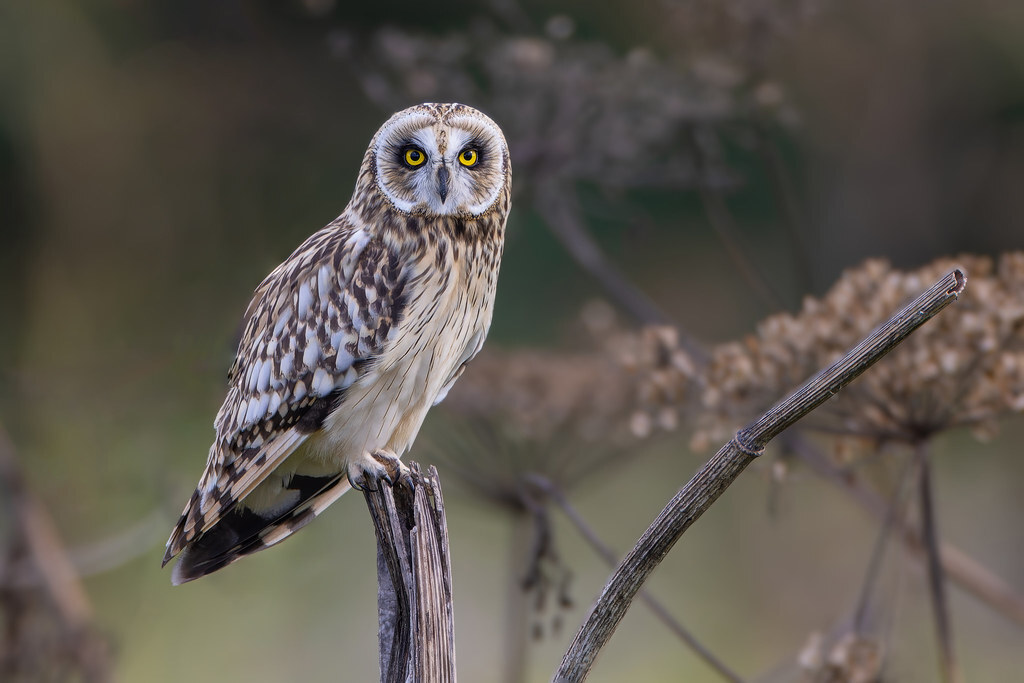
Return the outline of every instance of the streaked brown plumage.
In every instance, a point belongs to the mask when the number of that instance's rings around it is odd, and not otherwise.
[[[376,133],[365,155],[352,200],[337,219],[309,238],[259,285],[248,308],[243,336],[229,375],[229,391],[216,419],[216,436],[198,486],[168,540],[164,563],[182,553],[171,578],[174,583],[193,580],[279,541],[306,524],[355,483],[382,479],[411,445],[430,406],[440,401],[481,347],[490,324],[510,196],[511,175],[507,146],[499,128],[479,111],[459,104],[424,104],[397,113]]]

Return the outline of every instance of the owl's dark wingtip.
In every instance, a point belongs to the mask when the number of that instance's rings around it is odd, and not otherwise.
[[[188,553],[186,551],[178,562],[173,568],[171,576],[171,585],[177,586],[199,578],[210,572],[198,570],[195,564],[188,561]]]
[[[190,546],[183,550],[172,571],[171,578],[172,585],[177,586],[200,578],[216,571],[239,559],[241,555],[231,555],[225,554],[219,557],[209,557],[200,552],[195,552],[195,548]]]
[[[161,570],[179,553],[176,551],[172,551],[172,547],[168,545],[163,556],[161,563]]]

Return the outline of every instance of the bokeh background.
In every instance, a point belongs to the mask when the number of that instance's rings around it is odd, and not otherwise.
[[[825,292],[845,269],[876,256],[906,269],[965,252],[988,255],[1024,248],[1024,7],[1018,1],[744,0],[409,2],[266,1],[6,0],[0,9],[0,410],[28,488],[50,515],[79,572],[116,676],[121,682],[376,680],[375,544],[363,501],[350,494],[290,542],[193,584],[173,589],[159,563],[167,533],[201,473],[242,313],[256,284],[301,241],[344,209],[369,137],[393,110],[422,101],[461,100],[485,110],[509,133],[516,189],[489,348],[506,353],[566,354],[602,348],[594,330],[670,319],[702,347],[745,337],[761,319]],[[711,649],[748,680],[801,680],[796,659],[813,632],[828,632],[856,606],[880,526],[833,486],[794,466],[784,478],[772,452],[739,480],[672,552],[650,583],[652,592]],[[453,553],[458,663],[464,681],[546,681],[609,572],[562,515],[536,516],[487,480],[494,440],[476,438],[455,404],[430,415],[412,458],[439,466],[445,490]],[[1024,593],[1022,419],[1010,415],[990,441],[954,429],[933,442],[938,511],[942,535]],[[606,543],[623,552],[709,453],[693,451],[685,424],[654,437],[608,446],[559,470],[569,499]],[[876,617],[887,644],[885,681],[937,681],[934,631],[924,575],[896,543],[885,556]],[[592,681],[722,681],[638,604],[602,656]],[[953,587],[950,593],[956,649],[968,680],[1015,680],[1024,669],[1024,626]],[[473,391],[501,390],[502,374],[492,373],[463,379]],[[577,257],[596,243],[607,261],[588,271]],[[520,447],[524,461],[544,468],[547,446]],[[537,561],[538,528],[550,533],[553,546]],[[590,448],[561,433],[558,453]],[[62,680],[57,673],[22,674],[17,680]],[[532,566],[542,578],[520,589]]]

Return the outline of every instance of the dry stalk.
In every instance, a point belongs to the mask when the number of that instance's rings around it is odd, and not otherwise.
[[[956,269],[943,278],[844,356],[766,412],[761,418],[740,431],[709,460],[666,506],[612,575],[588,617],[568,649],[553,680],[560,682],[584,680],[643,584],[693,522],[703,514],[748,465],[762,453],[765,446],[771,439],[809,413],[852,381],[914,331],[955,300],[964,289],[967,280],[962,272]]]

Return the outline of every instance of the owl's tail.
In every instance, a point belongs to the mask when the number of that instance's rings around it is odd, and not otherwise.
[[[183,551],[172,573],[172,584],[177,585],[205,576],[242,558],[278,543],[310,522],[351,487],[345,473],[329,477],[293,475],[287,488],[299,491],[299,499],[287,510],[261,514],[238,504],[212,527],[189,544]]]

